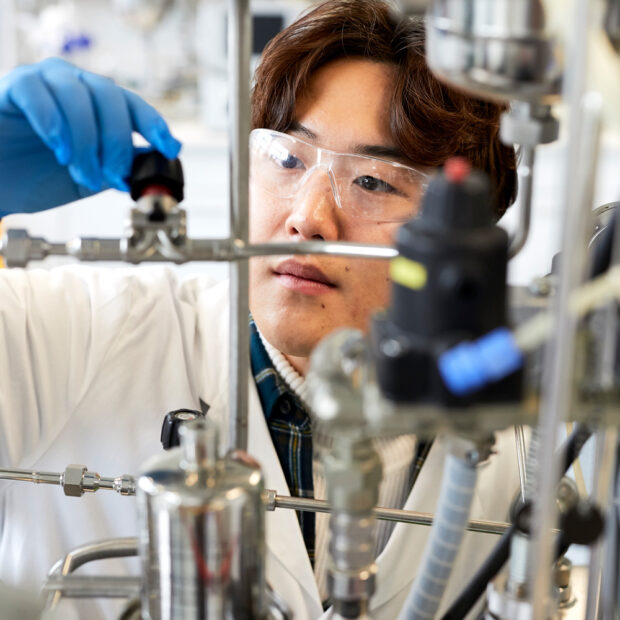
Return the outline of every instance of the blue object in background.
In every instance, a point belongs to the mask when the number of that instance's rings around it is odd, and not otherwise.
[[[132,131],[140,133],[155,148],[171,159],[178,155],[181,145],[171,134],[161,115],[138,95],[119,86],[107,78],[82,70],[59,58],[50,58],[35,64],[19,67],[0,80],[0,217],[13,213],[36,212],[83,198],[109,187],[127,191],[126,179],[129,175],[135,151],[132,140]]]
[[[440,355],[438,362],[439,371],[447,387],[457,396],[465,396],[480,389],[489,383],[500,380],[520,368],[523,363],[523,355],[516,345],[512,332],[507,328],[497,328],[474,342],[463,342]]]

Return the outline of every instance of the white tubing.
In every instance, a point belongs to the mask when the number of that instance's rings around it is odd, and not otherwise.
[[[442,480],[438,508],[418,575],[413,584],[411,591],[399,616],[399,620],[433,620],[437,612],[468,522],[477,478],[476,467],[452,455],[448,455]]]

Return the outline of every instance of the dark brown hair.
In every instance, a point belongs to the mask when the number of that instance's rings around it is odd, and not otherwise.
[[[433,167],[442,165],[450,156],[459,155],[466,157],[474,168],[486,171],[491,179],[495,212],[499,218],[514,200],[516,193],[516,160],[514,148],[501,144],[498,133],[502,106],[470,97],[440,83],[428,69],[424,54],[425,31],[422,19],[402,17],[385,0],[329,0],[318,6],[281,32],[268,44],[256,73],[252,99],[252,128],[261,127],[286,132],[294,120],[295,102],[303,92],[312,73],[330,61],[345,57],[363,57],[374,61],[390,63],[396,67],[390,117],[391,134],[396,144],[407,156],[414,166]]]

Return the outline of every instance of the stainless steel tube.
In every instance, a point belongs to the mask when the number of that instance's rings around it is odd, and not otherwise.
[[[64,598],[129,598],[139,596],[140,590],[141,578],[125,576],[120,577],[98,576],[72,576],[50,578],[43,586],[43,591],[51,591],[62,594]]]
[[[519,206],[519,220],[517,229],[513,237],[511,238],[508,252],[510,258],[516,256],[524,247],[528,238],[530,228],[532,205],[532,196],[533,174],[535,159],[535,147],[530,145],[523,145],[521,148],[521,163],[518,170],[519,176],[519,193],[520,197]]]
[[[525,443],[524,427],[520,424],[514,426],[515,434],[516,448],[519,476],[521,497],[522,501],[526,501],[527,477],[527,459]]]
[[[377,507],[372,511],[376,519],[413,524],[431,526],[433,522],[433,515],[429,513]],[[275,495],[275,508],[285,508],[303,511],[330,513],[331,509],[327,501]],[[466,528],[470,531],[500,535],[510,527],[510,523],[478,520],[470,520]]]
[[[2,468],[0,471],[0,480],[10,480],[25,481],[40,484],[45,484],[60,485],[62,474],[55,472],[38,472],[25,469],[11,468]]]
[[[56,563],[48,573],[48,580],[43,588],[50,591],[52,596],[49,606],[53,610],[57,605],[65,592],[63,588],[56,588],[49,584],[62,583],[64,578],[81,566],[89,562],[104,559],[136,556],[138,552],[138,543],[137,538],[116,538],[93,543],[73,549],[63,558]]]
[[[600,103],[584,96],[588,56],[587,49],[588,33],[593,3],[589,0],[573,1],[571,31],[566,38],[568,49],[566,65],[569,69],[565,81],[565,97],[570,106],[569,127],[571,131],[565,173],[565,197],[566,213],[563,226],[559,287],[555,302],[555,317],[554,336],[547,348],[545,356],[549,371],[543,386],[540,427],[540,446],[537,470],[539,474],[534,507],[534,544],[529,562],[532,578],[531,586],[533,619],[540,620],[546,618],[546,607],[551,589],[552,539],[549,533],[557,520],[555,490],[559,474],[559,463],[554,459],[559,425],[564,422],[573,394],[572,378],[574,366],[576,321],[569,308],[569,299],[584,277],[587,240],[590,229],[588,221],[592,204],[592,189],[600,129]]]
[[[394,258],[399,255],[397,249],[391,246],[367,244],[348,242],[308,241],[310,242],[254,244],[235,249],[235,254],[239,256],[253,256],[297,254],[328,254],[333,255],[388,259]]]
[[[596,458],[592,499],[600,506],[606,507],[608,512],[618,510],[610,497],[613,487],[616,458],[616,445],[618,434],[616,427],[598,431],[596,438]],[[609,532],[608,526],[604,536],[597,540],[592,549],[589,565],[586,618],[604,618],[604,620],[612,620],[614,615],[604,614],[601,603],[601,592],[604,576],[605,557],[606,553],[614,553],[616,549],[609,549],[607,544],[607,536]],[[610,590],[607,595],[611,594],[613,583],[609,582]]]
[[[48,573],[49,577],[67,575],[74,571],[81,566],[89,562],[104,559],[136,556],[138,553],[138,542],[137,538],[131,537],[126,538],[116,538],[93,543],[76,548],[72,550],[63,558],[56,563]]]
[[[249,69],[251,53],[251,25],[249,0],[229,0],[228,5],[229,118],[230,224],[230,238],[246,246],[249,236],[249,176],[250,82]],[[242,259],[230,264],[229,380],[229,449],[247,449],[247,414],[249,359],[249,283],[248,260]]]

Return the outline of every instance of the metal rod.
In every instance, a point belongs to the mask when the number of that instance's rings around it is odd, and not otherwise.
[[[571,30],[566,36],[568,51],[566,65],[571,70],[565,72],[565,98],[570,106],[569,126],[571,130],[565,172],[566,180],[564,202],[566,208],[563,226],[559,287],[555,302],[555,323],[554,336],[546,350],[545,358],[549,372],[543,383],[543,399],[541,408],[540,443],[538,470],[540,475],[535,497],[533,531],[534,544],[529,559],[532,578],[531,589],[533,620],[545,620],[547,612],[546,608],[551,590],[551,567],[553,556],[553,544],[549,532],[557,520],[555,493],[560,464],[554,457],[557,440],[557,430],[565,420],[573,394],[572,377],[574,366],[576,321],[569,308],[569,301],[574,291],[584,280],[587,239],[589,232],[588,219],[592,203],[592,188],[600,130],[600,101],[598,105],[591,99],[584,99],[588,55],[587,51],[588,33],[592,8],[591,0],[574,1]]]
[[[249,235],[249,211],[248,207],[249,179],[250,81],[249,71],[251,52],[251,25],[249,0],[229,0],[228,39],[229,82],[229,130],[230,210],[230,235],[232,240],[247,246]],[[230,264],[229,378],[229,449],[247,449],[247,426],[249,355],[249,283],[248,260],[242,259]]]
[[[521,499],[524,503],[526,499],[527,479],[527,457],[526,453],[524,429],[522,425],[518,424],[514,426],[516,446],[517,460],[520,484]]]
[[[235,255],[248,257],[257,256],[295,254],[324,254],[385,259],[390,259],[399,256],[396,247],[374,244],[367,244],[348,242],[310,241],[309,242],[289,243],[252,244],[235,250]]]
[[[25,481],[40,484],[44,484],[61,485],[61,480],[62,474],[54,472],[38,472],[25,469],[9,468],[2,468],[0,471],[0,480],[10,480]]]
[[[99,576],[72,576],[56,577],[50,578],[43,586],[43,591],[52,591],[60,594],[65,598],[131,598],[140,595],[141,578],[126,576],[119,577]]]
[[[126,538],[114,538],[92,543],[75,548],[57,562],[48,573],[48,577],[57,576],[63,576],[69,574],[86,563],[103,559],[123,557],[130,557],[138,555],[138,539],[134,537],[128,537]]]
[[[509,258],[513,258],[522,250],[525,245],[529,235],[531,218],[532,204],[533,173],[535,160],[535,147],[530,145],[522,145],[521,150],[521,164],[518,170],[520,191],[519,216],[518,227],[514,235],[511,239],[508,252]]]
[[[97,542],[78,547],[70,551],[65,557],[60,559],[51,569],[48,574],[48,580],[45,585],[45,589],[51,591],[51,600],[49,604],[49,609],[54,609],[58,604],[61,598],[65,594],[63,589],[51,587],[50,584],[66,578],[71,573],[81,566],[89,562],[104,559],[124,557],[130,557],[138,555],[138,538],[116,538]]]
[[[377,519],[390,521],[429,526],[433,524],[433,514],[427,513],[378,507],[373,510],[373,514]],[[331,513],[332,511],[327,501],[321,500],[275,495],[275,508],[286,508],[309,512]],[[510,523],[478,520],[470,520],[467,529],[471,531],[499,535],[503,534],[510,527]]]
[[[606,507],[610,505],[610,494],[613,484],[613,474],[616,462],[616,451],[617,429],[612,427],[606,430],[598,432],[596,438],[596,460],[593,485],[593,499],[597,505]],[[594,619],[600,617],[601,609],[600,601],[607,536],[603,536],[594,545],[592,550],[589,564],[586,617]],[[618,509],[611,503],[611,511]]]
[[[142,253],[132,252],[130,262],[173,262],[180,264],[191,261],[206,261],[221,262],[244,261],[254,256],[314,254],[325,254],[368,258],[387,259],[395,258],[399,254],[395,247],[386,245],[345,242],[317,242],[249,244],[238,239],[221,238],[187,239],[184,245],[175,246],[170,251],[178,253],[174,256],[162,253],[167,239],[163,238],[158,241],[159,245],[146,245],[146,249]],[[20,264],[13,264],[12,259],[16,251],[14,247],[15,240],[9,238],[4,246],[0,244],[0,255],[7,257],[10,266],[24,266],[31,260],[41,260],[51,255],[70,256],[80,261],[128,261],[128,255],[121,250],[125,239],[77,237],[64,243],[50,243],[44,239],[30,237],[24,229],[23,236],[37,244],[37,248],[23,265],[19,250]],[[153,235],[151,242],[157,241]]]

